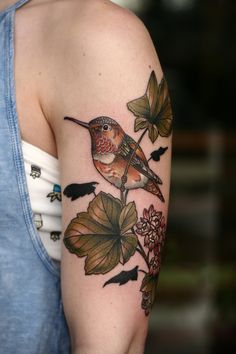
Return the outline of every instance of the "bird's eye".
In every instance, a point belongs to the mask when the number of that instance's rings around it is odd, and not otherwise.
[[[104,124],[103,126],[103,130],[106,131],[110,130],[109,129],[109,125],[108,124]]]

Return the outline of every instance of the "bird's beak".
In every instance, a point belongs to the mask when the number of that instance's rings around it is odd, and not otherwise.
[[[64,120],[69,120],[77,124],[82,126],[87,129],[89,129],[89,124],[85,122],[81,121],[71,117],[64,117]]]

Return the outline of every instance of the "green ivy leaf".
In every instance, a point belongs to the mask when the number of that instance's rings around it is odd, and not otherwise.
[[[163,77],[159,85],[154,71],[152,71],[148,84],[146,92],[143,96],[139,98],[129,102],[127,105],[128,108],[136,117],[134,130],[137,131],[141,129],[146,129],[148,126],[150,140],[154,143],[159,135],[163,137],[167,137],[171,134],[172,128],[172,120],[173,120],[171,107],[167,83]]]
[[[136,132],[141,129],[144,129],[148,127],[148,122],[146,118],[138,117],[135,120],[135,124],[134,128],[135,132]]]
[[[92,201],[89,205],[87,212],[79,213],[71,222],[65,231],[64,244],[70,252],[75,254],[79,257],[86,257],[85,264],[85,274],[105,274],[114,268],[119,262],[125,264],[136,251],[137,243],[137,236],[131,230],[137,221],[137,211],[134,203],[130,203],[126,206],[122,208],[121,201],[108,194],[100,192]]]
[[[141,117],[146,119],[148,120],[150,116],[151,112],[150,109],[149,100],[146,94],[145,95],[128,103],[127,105],[129,110],[137,117]]]
[[[147,95],[150,107],[150,117],[155,117],[155,113],[156,107],[158,104],[158,98],[159,100],[158,93],[158,84],[156,76],[154,71],[152,71],[148,84],[146,94]]]
[[[158,103],[154,112],[154,117],[156,117],[154,121],[154,123],[157,127],[160,135],[163,137],[168,137],[170,134],[172,130],[172,119],[173,121],[170,99],[168,92],[168,87],[165,78],[163,78],[158,88],[158,96],[159,98]]]
[[[158,136],[158,130],[156,126],[149,123],[148,129],[149,137],[152,143],[154,143],[156,140]]]

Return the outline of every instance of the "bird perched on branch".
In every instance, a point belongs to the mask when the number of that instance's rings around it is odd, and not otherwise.
[[[109,117],[102,116],[94,119],[87,123],[71,117],[66,117],[63,119],[71,121],[87,129],[90,133],[92,145],[92,157],[94,165],[100,174],[110,183],[122,191],[126,190],[126,191],[134,189],[141,188],[155,195],[164,203],[164,198],[159,187],[162,183],[161,179],[150,169],[147,159],[138,142],[136,144],[135,140],[125,133],[121,126],[113,119]]]

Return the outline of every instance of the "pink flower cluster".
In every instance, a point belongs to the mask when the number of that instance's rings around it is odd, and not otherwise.
[[[165,238],[166,226],[165,219],[161,212],[155,210],[153,205],[151,205],[148,210],[144,209],[143,213],[143,217],[141,217],[139,222],[136,225],[136,233],[144,238],[144,246],[148,248],[149,252],[153,252],[153,256],[150,260],[149,265],[149,274],[154,276],[158,275],[160,270],[161,258],[161,251],[164,244]]]

